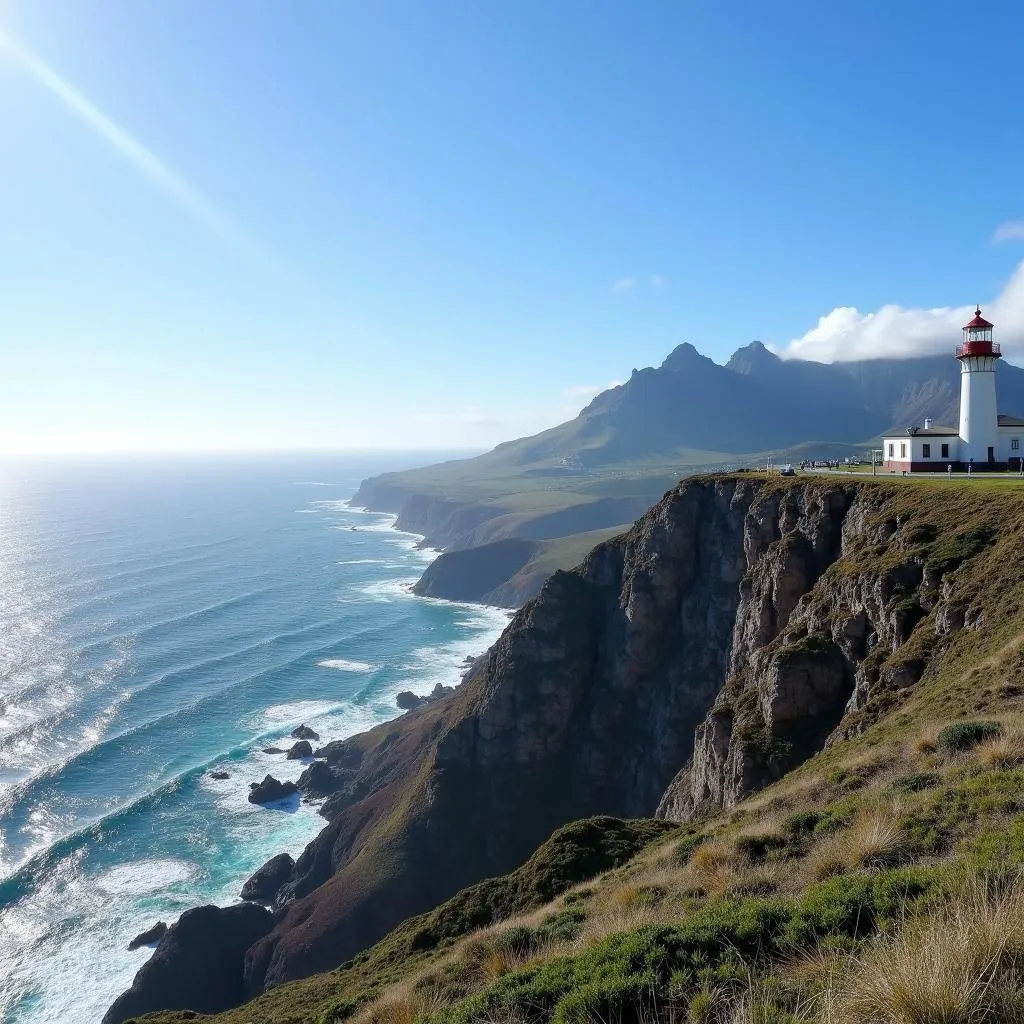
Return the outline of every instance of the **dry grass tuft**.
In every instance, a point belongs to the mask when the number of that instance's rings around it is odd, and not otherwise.
[[[808,869],[813,877],[820,879],[863,868],[877,868],[890,866],[898,860],[904,849],[904,836],[893,809],[869,806],[862,809],[850,825],[826,839],[811,851],[807,859]]]
[[[724,890],[736,880],[741,859],[734,848],[724,843],[716,841],[702,844],[696,847],[691,854],[684,873],[689,876],[695,884],[709,892]]]
[[[924,757],[935,754],[938,750],[937,737],[945,723],[929,722],[922,729],[908,744],[907,751],[911,758],[918,757]]]
[[[1006,728],[997,736],[983,742],[975,748],[975,753],[980,763],[993,768],[1008,769],[1024,763],[1024,731],[1018,726]]]
[[[352,1024],[413,1024],[419,1016],[441,1009],[442,1002],[433,990],[418,991],[411,979],[399,984],[378,999],[362,1008],[352,1019]]]
[[[940,913],[905,925],[897,934],[879,938],[865,953],[851,958],[847,976],[833,975],[825,987],[821,1012],[824,1024],[1003,1024],[1024,1020],[1024,899],[1019,885],[1001,893],[979,884],[965,890]]]

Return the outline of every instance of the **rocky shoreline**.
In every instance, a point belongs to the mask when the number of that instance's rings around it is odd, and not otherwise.
[[[212,1014],[241,1002],[238,987],[217,981],[212,975],[241,976],[240,957],[260,938],[269,933],[285,906],[309,887],[295,882],[311,855],[311,848],[340,812],[363,794],[355,778],[359,760],[351,744],[365,733],[319,745],[320,735],[304,722],[290,731],[288,746],[269,745],[260,749],[267,755],[280,755],[283,761],[299,761],[306,765],[296,781],[280,780],[269,772],[262,780],[249,782],[248,802],[277,809],[299,802],[318,806],[317,812],[327,822],[297,861],[287,852],[272,856],[242,883],[238,902],[225,907],[201,906],[185,912],[171,926],[162,920],[137,934],[127,947],[129,951],[152,946],[153,954],[139,969],[130,988],[115,1000],[103,1017],[103,1024],[118,1024],[129,1017],[159,1009],[193,1009]],[[396,693],[395,704],[401,714],[424,707],[454,693],[474,667],[486,656],[486,652],[475,657],[467,656],[459,668],[460,678],[454,686],[437,683],[427,695],[408,690]],[[219,782],[232,778],[226,770],[209,771],[209,777]],[[419,547],[430,547],[421,533]]]

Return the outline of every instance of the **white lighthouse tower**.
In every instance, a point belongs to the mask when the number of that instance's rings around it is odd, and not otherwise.
[[[961,367],[961,390],[959,436],[959,460],[964,463],[973,462],[975,467],[990,466],[998,460],[999,424],[997,410],[995,370],[997,360],[1001,357],[1000,347],[992,341],[992,324],[983,318],[979,306],[974,318],[963,327],[963,342],[955,351]]]

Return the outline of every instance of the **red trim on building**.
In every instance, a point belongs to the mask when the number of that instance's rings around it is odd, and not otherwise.
[[[979,307],[977,308],[975,317],[965,325],[963,329],[990,329],[995,326],[983,318]]]

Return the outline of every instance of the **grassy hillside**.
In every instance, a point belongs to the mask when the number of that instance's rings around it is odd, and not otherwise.
[[[739,1021],[764,1023],[1024,1021],[1024,891],[1017,879],[1024,862],[1024,504],[1013,480],[958,482],[902,479],[863,482],[887,494],[885,512],[899,529],[893,544],[856,548],[827,571],[841,577],[878,571],[898,548],[947,573],[943,582],[964,612],[964,625],[941,642],[927,611],[900,657],[923,657],[929,665],[917,686],[892,693],[861,722],[862,732],[834,743],[770,787],[726,810],[682,825],[598,819],[563,828],[516,873],[471,887],[434,911],[405,923],[375,947],[334,971],[280,987],[237,1010],[210,1019],[222,1024],[308,1024],[411,1022]],[[170,1012],[146,1019],[163,1024],[189,1019]]]

